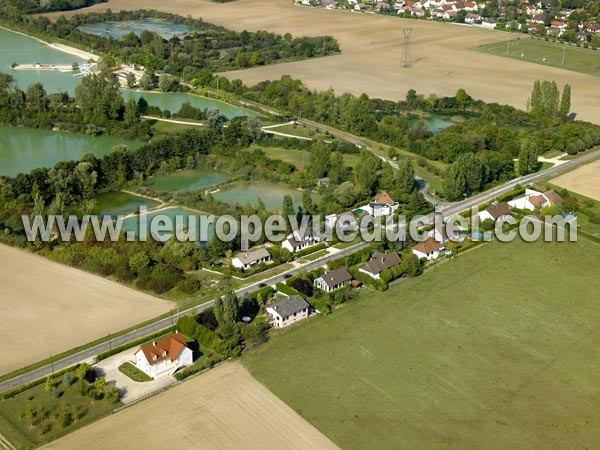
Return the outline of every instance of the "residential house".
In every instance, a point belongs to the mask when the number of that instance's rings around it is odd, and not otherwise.
[[[393,200],[390,195],[386,192],[381,192],[374,200],[364,207],[362,209],[372,216],[375,217],[390,215],[399,207],[399,203]]]
[[[481,16],[478,14],[474,13],[470,13],[466,15],[465,19],[465,23],[469,24],[473,24],[481,20]]]
[[[584,28],[586,32],[600,34],[600,24],[592,23],[588,22],[584,22],[583,25]]]
[[[351,212],[344,212],[346,213],[326,215],[325,219],[325,223],[326,227],[333,230],[337,225],[340,230],[356,230],[358,227],[358,221],[355,215]]]
[[[185,338],[181,333],[177,332],[160,339],[144,345],[135,353],[136,367],[154,379],[166,375],[171,375],[181,368],[191,365],[193,361],[193,354],[190,348],[187,347]]]
[[[318,288],[327,292],[330,292],[343,287],[351,282],[352,277],[348,270],[344,266],[339,268],[331,271],[314,280],[314,286]]]
[[[526,189],[524,196],[515,199],[508,202],[509,206],[519,209],[533,211],[549,205],[553,205],[555,206],[561,204],[563,200],[553,189],[543,193],[530,189]]]
[[[320,237],[312,235],[312,230],[306,229],[305,231],[297,230],[288,236],[287,239],[282,242],[282,247],[288,250],[293,253],[304,249],[317,244],[321,241]]]
[[[445,223],[441,226],[437,227],[429,232],[429,236],[434,238],[435,242],[445,243],[449,241],[454,241],[456,242],[464,240],[463,234],[463,230],[454,223],[450,221],[449,223]]]
[[[401,264],[401,260],[396,252],[391,252],[387,254],[376,252],[373,256],[371,260],[366,263],[359,268],[359,272],[364,273],[372,278],[376,280],[380,279],[381,273],[384,271]]]
[[[412,253],[416,255],[420,259],[425,258],[428,260],[432,260],[436,259],[440,256],[444,255],[446,251],[445,247],[440,243],[436,241],[433,237],[429,237],[428,239],[416,245],[412,248]]]
[[[457,12],[453,10],[448,10],[447,12],[446,10],[442,16],[442,17],[447,20],[453,20],[455,16],[456,18]]]
[[[366,5],[361,3],[357,3],[354,7],[353,9],[356,11],[364,11],[368,8],[367,7]]]
[[[266,306],[265,310],[267,314],[271,326],[275,328],[283,328],[308,317],[310,313],[310,306],[300,295],[294,295],[278,300]]]
[[[495,29],[497,25],[497,23],[495,20],[491,19],[483,19],[481,23],[481,27],[483,28],[490,29]]]
[[[538,13],[532,17],[531,22],[538,24],[545,24],[545,14],[543,13]]]
[[[246,270],[250,268],[259,264],[264,263],[271,261],[271,256],[269,252],[264,248],[260,248],[253,251],[247,252],[242,253],[232,259],[232,264],[234,267]]]
[[[501,202],[493,205],[478,213],[478,217],[481,223],[486,220],[490,220],[495,221],[499,220],[503,221],[507,219],[511,214],[508,204]]]

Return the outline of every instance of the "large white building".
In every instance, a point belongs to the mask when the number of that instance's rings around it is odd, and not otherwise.
[[[550,190],[543,193],[530,189],[526,189],[525,195],[516,199],[509,201],[508,204],[512,207],[517,209],[534,211],[536,208],[540,209],[546,206],[560,204],[563,200],[554,190]]]
[[[171,375],[181,368],[191,365],[193,361],[193,352],[187,347],[185,338],[180,332],[175,333],[153,342],[143,345],[135,354],[137,368],[141,370],[154,379],[166,375]]]
[[[370,215],[374,217],[386,216],[391,214],[398,209],[399,203],[393,200],[390,195],[386,192],[382,192],[371,202],[367,205],[361,208],[364,210]]]

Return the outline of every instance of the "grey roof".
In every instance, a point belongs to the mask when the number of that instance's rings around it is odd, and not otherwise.
[[[264,248],[260,248],[250,252],[241,253],[236,257],[244,264],[249,264],[260,260],[264,258],[270,258],[270,253]]]
[[[499,203],[491,206],[486,209],[486,210],[494,219],[495,220],[502,216],[506,215],[510,215],[510,210],[507,204],[505,203]]]
[[[331,271],[327,273],[320,277],[330,288],[332,288],[337,285],[346,281],[351,281],[352,277],[348,270],[344,266],[339,268]]]
[[[267,306],[271,308],[277,312],[281,316],[285,318],[302,311],[310,306],[301,296],[297,295],[292,295],[292,296],[285,298],[279,300]]]
[[[396,252],[392,252],[385,254],[377,252],[370,261],[369,261],[359,268],[372,274],[379,274],[385,270],[389,269],[401,263],[401,259]]]

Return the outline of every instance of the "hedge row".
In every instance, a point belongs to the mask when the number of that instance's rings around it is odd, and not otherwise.
[[[16,395],[46,382],[47,377],[43,377],[36,380],[30,382],[26,384],[19,386],[7,391],[2,394],[2,399],[5,400],[15,396]],[[52,378],[56,378],[61,376],[68,372],[76,370],[80,366],[78,364],[66,368],[51,374]]]
[[[297,291],[293,288],[285,284],[286,283],[279,282],[276,286],[278,292],[280,292],[287,295],[300,295],[298,291]]]
[[[196,366],[192,366],[179,372],[175,373],[174,377],[179,381],[182,381],[190,376],[211,368],[215,365],[227,359],[219,354],[209,358],[205,363]]]
[[[133,341],[113,348],[109,350],[98,354],[96,358],[97,361],[100,361],[135,346],[144,344],[152,340],[166,335],[174,331],[175,327],[173,326],[166,329]]]
[[[327,248],[327,244],[324,242],[322,242],[318,244],[305,249],[298,252],[293,255],[298,258],[299,258],[316,252],[324,249]]]

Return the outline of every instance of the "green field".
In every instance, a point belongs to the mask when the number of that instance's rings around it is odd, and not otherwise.
[[[119,371],[135,382],[145,382],[152,381],[152,378],[129,362],[126,362],[119,366]]]
[[[593,75],[600,76],[600,50],[587,49],[573,45],[565,45],[543,40],[526,38],[477,47],[475,50],[496,55],[564,69]]]
[[[303,170],[310,161],[310,155],[308,151],[302,150],[281,148],[279,147],[267,147],[269,148],[260,147],[260,149],[264,151],[267,156],[272,159],[277,159],[286,162],[295,166],[300,170]],[[354,168],[360,160],[360,154],[343,154],[344,165]],[[259,148],[254,146],[253,145],[252,149]]]
[[[579,243],[547,244],[493,243],[438,266],[420,277],[400,283],[388,291],[367,296],[334,312],[290,329],[243,356],[243,362],[262,383],[344,449],[595,448],[600,439],[600,407],[598,386],[600,331],[598,320],[600,313],[600,247],[584,239]]]

